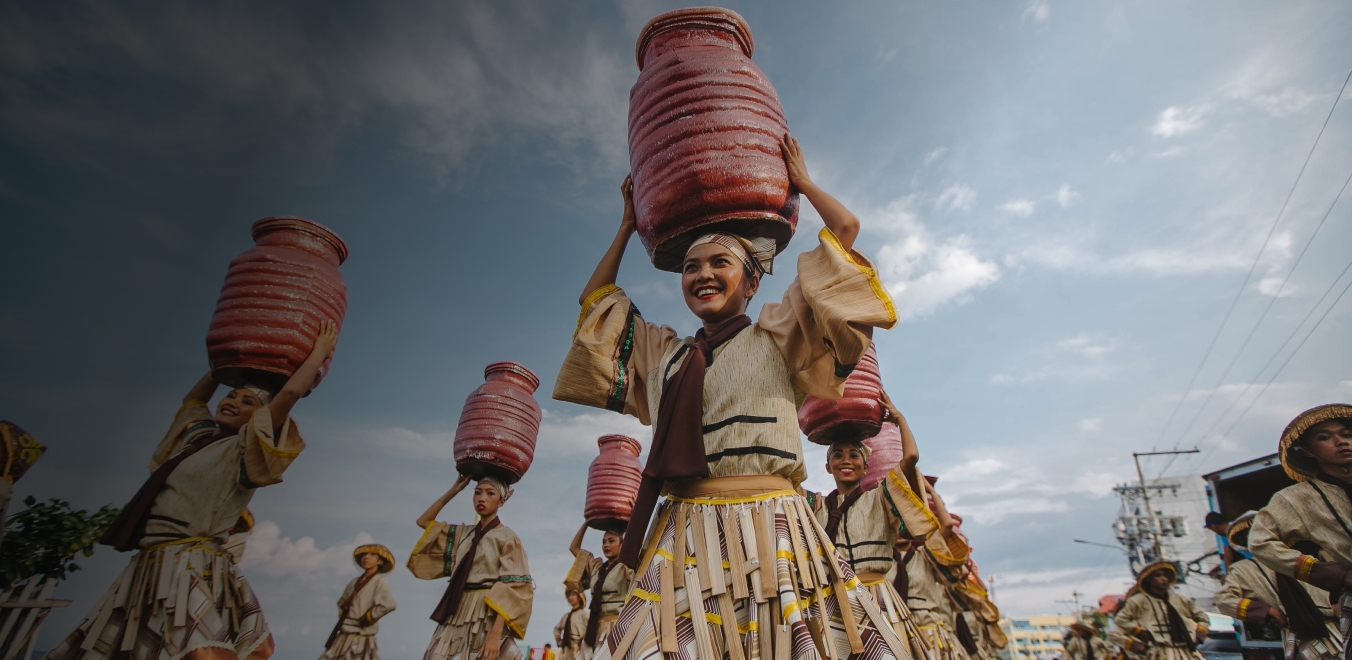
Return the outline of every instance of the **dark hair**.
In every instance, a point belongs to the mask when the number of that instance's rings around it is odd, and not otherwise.
[[[1209,527],[1210,526],[1223,524],[1227,522],[1226,518],[1222,513],[1214,512],[1208,512],[1205,517],[1205,526]]]

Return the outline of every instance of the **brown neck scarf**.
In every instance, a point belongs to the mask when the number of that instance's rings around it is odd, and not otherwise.
[[[124,552],[136,549],[144,534],[147,521],[156,498],[170,475],[182,462],[202,449],[220,440],[234,435],[217,427],[214,423],[204,423],[196,433],[197,437],[190,441],[183,449],[156,468],[130,501],[122,510],[98,542]]]
[[[856,488],[850,495],[846,496],[842,503],[838,490],[833,490],[826,498],[825,502],[828,509],[828,519],[824,530],[828,538],[834,543],[844,515],[858,500],[866,491],[862,488]]]
[[[918,541],[913,540],[910,545],[904,556],[896,550],[894,545],[893,557],[896,564],[896,573],[893,581],[893,585],[899,595],[904,599],[907,597],[909,590],[909,575],[907,570],[907,566],[914,556],[916,552]]]
[[[650,518],[663,484],[667,480],[707,478],[709,473],[703,440],[703,395],[705,371],[713,362],[713,351],[752,324],[748,316],[742,315],[727,322],[710,336],[702,328],[697,331],[686,357],[674,376],[663,385],[652,442],[640,487],[626,531],[619,558],[620,562],[631,568],[636,568]]]
[[[357,579],[350,593],[339,606],[340,613],[338,621],[333,628],[325,644],[326,649],[331,648],[341,633],[342,626],[344,621],[347,616],[347,612],[359,593],[374,577],[377,573],[365,573]]]
[[[977,655],[979,648],[967,622],[963,612],[957,612],[955,618],[956,635],[960,643],[969,656],[973,656]]]
[[[575,609],[571,609],[565,618],[563,629],[562,637],[560,642],[561,648],[566,649],[571,648],[573,639],[572,635],[573,619],[574,614],[580,610],[580,608]]]
[[[590,614],[584,638],[584,644],[589,647],[595,647],[598,635],[602,608],[602,599],[603,585],[609,573],[618,563],[615,559],[605,560],[594,577],[591,593]]]
[[[440,624],[446,623],[458,610],[474,559],[479,545],[483,537],[490,531],[500,525],[500,519],[495,516],[492,520],[485,524],[476,525],[470,545],[466,554],[457,565],[451,576],[447,589],[430,618]],[[454,544],[454,538],[448,540],[448,544]],[[454,552],[454,547],[449,547],[447,552]]]
[[[1301,641],[1308,641],[1327,637],[1329,632],[1324,623],[1323,614],[1303,586],[1293,577],[1277,573],[1275,586],[1281,606],[1287,616],[1290,629]]]
[[[1187,628],[1181,616],[1169,598],[1169,590],[1165,589],[1163,595],[1156,594],[1152,589],[1145,589],[1148,595],[1163,602],[1166,612],[1167,627],[1171,641],[1174,645],[1183,646],[1191,650],[1195,650],[1196,646],[1195,640],[1188,632]]]

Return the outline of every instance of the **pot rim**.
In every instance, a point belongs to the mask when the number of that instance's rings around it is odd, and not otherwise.
[[[484,370],[484,376],[486,380],[492,373],[503,372],[509,372],[514,373],[526,379],[531,386],[531,393],[538,389],[540,383],[540,379],[533,371],[521,364],[511,361],[499,361],[487,365]]]
[[[754,40],[747,22],[741,15],[730,9],[711,6],[680,9],[659,15],[650,20],[640,32],[635,51],[636,61],[640,72],[644,67],[644,56],[651,41],[657,35],[677,28],[700,24],[712,29],[719,29],[732,33],[737,39],[746,58],[752,57],[754,50]]]
[[[633,450],[633,453],[636,458],[641,452],[642,448],[641,444],[633,437],[621,434],[608,434],[599,437],[597,441],[599,447],[603,447],[608,444],[615,443],[619,443]]]
[[[284,229],[291,229],[311,234],[329,243],[334,249],[337,254],[340,266],[346,260],[349,254],[345,241],[332,230],[320,223],[300,216],[269,216],[254,222],[251,227],[251,235],[254,240],[269,232]]]

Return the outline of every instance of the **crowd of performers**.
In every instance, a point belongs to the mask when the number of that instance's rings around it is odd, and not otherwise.
[[[693,240],[680,271],[684,300],[703,326],[690,338],[648,322],[614,280],[636,224],[629,180],[622,187],[625,206],[619,231],[580,295],[581,314],[553,392],[554,399],[626,413],[653,427],[653,439],[628,528],[603,532],[600,558],[583,549],[585,525],[570,543],[575,561],[564,580],[571,609],[553,630],[561,659],[878,660],[990,660],[1007,644],[956,517],[918,467],[919,450],[905,418],[884,395],[886,421],[900,427],[904,453],[875,487],[862,485],[871,450],[860,439],[840,438],[829,446],[825,468],[836,483],[830,494],[808,493],[797,411],[807,394],[832,400],[870,345],[874,328],[891,329],[898,315],[870,260],[854,248],[860,221],[810,179],[797,141],[786,135],[781,145],[790,179],[825,221],[816,247],[798,257],[796,276],[780,302],[766,303],[755,322],[745,313],[777,251],[773,241],[715,232]],[[273,486],[306,446],[289,414],[335,346],[337,329],[326,322],[305,364],[277,392],[250,386],[231,390],[211,413],[206,405],[218,385],[208,374],[191,390],[150,462],[151,474],[102,541],[134,556],[82,623],[46,656],[51,659],[218,660],[271,657],[275,645],[258,602],[236,564],[240,536],[252,524],[246,508],[258,487]],[[1348,469],[1352,467],[1351,407],[1312,410],[1294,422],[1280,441],[1283,461],[1302,482],[1280,494],[1232,540],[1251,549],[1258,564],[1234,566],[1225,604],[1239,619],[1273,621],[1291,630],[1305,660],[1339,655],[1351,609],[1341,607],[1342,628],[1333,619],[1352,565]],[[530,619],[535,588],[522,541],[498,516],[513,493],[510,484],[487,476],[472,484],[476,522],[450,525],[435,518],[472,480],[462,476],[416,520],[422,532],[406,564],[416,578],[448,581],[431,618],[437,623],[425,660],[515,660]],[[1171,592],[1173,565],[1149,566],[1122,608],[1108,640],[1132,657],[1159,660],[1195,659],[1208,622],[1191,602]],[[397,607],[383,574],[395,568],[389,549],[374,544],[358,547],[353,556],[362,572],[344,590],[323,660],[376,660],[378,620]],[[1074,660],[1101,660],[1110,649],[1087,625],[1078,627],[1066,650]]]

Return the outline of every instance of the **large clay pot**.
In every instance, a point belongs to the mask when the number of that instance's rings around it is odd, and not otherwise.
[[[863,441],[870,450],[867,469],[861,483],[861,487],[868,489],[875,487],[886,477],[887,473],[898,465],[904,453],[900,429],[896,424],[889,421],[882,424],[878,434]]]
[[[875,349],[871,344],[844,384],[842,397],[836,401],[807,396],[798,414],[800,428],[814,443],[828,445],[839,439],[863,439],[879,434],[884,410],[881,403],[882,389]]]
[[[599,530],[623,532],[631,515],[634,500],[640,485],[642,468],[638,459],[642,446],[633,438],[622,435],[606,435],[598,438],[599,454],[589,467],[584,514],[589,526]]]
[[[261,219],[251,226],[255,246],[236,257],[230,264],[206,339],[209,362],[217,381],[234,387],[251,384],[277,391],[308,357],[323,320],[331,320],[341,326],[346,310],[346,285],[338,269],[349,253],[343,240],[323,225],[301,217],[280,216]],[[327,372],[331,360],[325,360],[309,389],[317,386]]]
[[[506,361],[489,364],[484,372],[486,382],[469,395],[464,405],[454,440],[454,456],[459,473],[475,478],[493,476],[514,484],[522,477],[531,465],[542,415],[540,407],[532,395],[539,385],[539,379],[532,371],[520,364]]]
[[[784,250],[796,227],[799,199],[797,191],[791,187],[778,143],[789,130],[778,95],[762,71],[750,60],[755,46],[749,28],[740,15],[727,9],[707,7],[677,10],[653,18],[641,32],[635,49],[640,75],[631,90],[628,131],[637,231],[656,267],[677,272],[696,230],[718,225],[748,237],[762,236],[776,239],[778,250]]]

